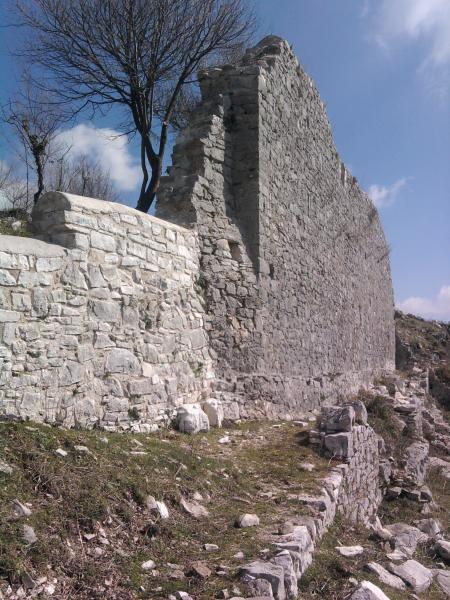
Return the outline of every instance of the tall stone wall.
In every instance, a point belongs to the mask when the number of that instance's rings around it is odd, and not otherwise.
[[[105,428],[145,430],[151,425],[172,418],[175,408],[185,402],[194,402],[208,398],[210,381],[213,375],[204,324],[205,317],[202,297],[196,292],[199,275],[197,241],[194,233],[124,206],[60,193],[50,193],[41,199],[33,214],[33,226],[45,240],[0,236],[0,415],[60,423],[67,426],[101,426]]]
[[[201,75],[202,102],[174,149],[173,164],[159,196],[157,215],[197,229],[200,241],[202,278],[207,302],[209,336],[217,358],[215,395],[239,400],[243,415],[290,417],[335,401],[339,395],[359,388],[378,372],[394,368],[393,296],[389,264],[389,252],[376,209],[339,159],[323,105],[314,84],[299,65],[287,42],[270,36],[248,52],[239,66],[208,70]]]

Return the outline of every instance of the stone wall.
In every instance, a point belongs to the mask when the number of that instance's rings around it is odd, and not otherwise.
[[[158,216],[199,230],[202,278],[208,305],[208,329],[213,350],[217,355],[215,395],[238,398],[243,415],[291,417],[333,401],[367,383],[375,373],[394,368],[393,296],[389,264],[389,252],[376,209],[342,163],[335,148],[325,110],[315,86],[298,63],[287,42],[270,36],[248,52],[239,66],[208,70],[200,75],[202,101],[173,151],[173,166],[164,180],[157,207]]]
[[[33,225],[46,241],[0,235],[0,325],[1,337],[0,414],[62,424],[68,426],[101,426],[107,428],[142,429],[173,417],[174,409],[185,402],[194,402],[208,398],[210,380],[213,375],[204,326],[204,308],[196,287],[199,274],[196,237],[194,233],[121,205],[59,193],[49,193],[41,199],[33,214]]]
[[[33,225],[42,242],[2,237],[0,270],[2,333],[0,391],[3,413],[72,425],[135,428],[168,419],[179,404],[200,402],[212,396],[224,402],[225,418],[296,418],[331,403],[367,384],[373,376],[394,368],[393,296],[387,247],[376,209],[339,159],[322,102],[315,87],[285,41],[270,36],[246,54],[240,65],[208,70],[199,75],[203,99],[174,148],[173,163],[158,195],[157,219],[123,206],[57,193],[44,196],[33,213]]]

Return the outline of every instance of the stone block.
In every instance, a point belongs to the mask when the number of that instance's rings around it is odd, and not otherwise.
[[[92,231],[91,234],[91,243],[92,247],[107,252],[116,252],[116,242],[115,238],[111,235],[104,234],[96,231]]]
[[[141,374],[142,368],[141,362],[139,360],[133,353],[126,349],[117,348],[108,352],[105,367],[107,373],[114,373],[131,374],[136,375]]]
[[[324,441],[324,446],[329,455],[340,458],[347,459],[351,458],[353,455],[353,438],[351,433],[338,433],[334,434],[329,434],[325,436]]]
[[[177,410],[177,427],[182,433],[192,434],[209,431],[209,422],[207,414],[203,411],[199,405],[193,404],[179,406]]]
[[[209,421],[210,427],[221,427],[224,417],[224,412],[222,404],[219,400],[215,399],[210,399],[202,404],[202,409],[206,414]]]
[[[355,412],[352,406],[345,406],[343,407],[337,406],[323,408],[320,420],[320,425],[323,430],[330,433],[333,432],[351,432],[355,419]]]

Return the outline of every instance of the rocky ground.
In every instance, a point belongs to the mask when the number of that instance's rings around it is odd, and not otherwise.
[[[111,599],[151,599],[274,598],[378,600],[443,599],[450,596],[450,437],[450,429],[445,397],[445,375],[448,364],[448,328],[400,315],[404,354],[403,373],[377,382],[359,397],[367,408],[369,424],[383,439],[382,477],[385,494],[376,519],[366,526],[351,524],[338,514],[329,527],[323,527],[326,510],[317,500],[322,497],[324,482],[336,479],[337,458],[323,455],[309,442],[318,423],[243,423],[189,436],[168,429],[151,435],[131,435],[57,429],[31,423],[2,423],[0,431],[0,598]],[[440,392],[436,402],[427,392],[427,371],[431,367]]]

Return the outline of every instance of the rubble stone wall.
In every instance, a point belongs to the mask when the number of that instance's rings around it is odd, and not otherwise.
[[[1,335],[0,414],[57,423],[69,426],[100,426],[113,429],[119,428],[148,429],[148,425],[173,417],[174,408],[185,402],[196,402],[207,398],[212,371],[204,322],[203,299],[197,292],[198,254],[195,233],[120,205],[59,193],[50,193],[41,199],[33,214],[33,225],[45,240],[0,236],[0,327]]]
[[[173,166],[164,180],[157,207],[158,216],[199,230],[202,275],[208,306],[210,340],[217,357],[215,395],[238,398],[243,415],[291,417],[335,400],[365,384],[378,372],[394,369],[393,295],[389,263],[389,251],[375,207],[342,163],[335,148],[325,110],[313,82],[302,69],[287,42],[270,36],[248,52],[239,66],[208,70],[201,75],[202,102],[173,150]]]

